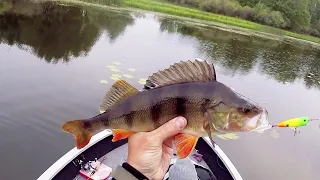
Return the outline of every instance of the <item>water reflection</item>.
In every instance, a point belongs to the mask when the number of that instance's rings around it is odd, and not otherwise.
[[[73,57],[85,56],[100,37],[102,33],[107,32],[110,42],[114,42],[125,30],[126,26],[134,24],[134,19],[129,15],[122,13],[116,13],[95,8],[89,8],[65,5],[57,5],[51,2],[39,3],[24,3],[23,1],[18,3],[2,2],[0,8],[0,43],[4,43],[10,45],[15,45],[24,50],[29,51],[40,58],[45,60],[49,63],[56,63],[60,61],[67,62]]]
[[[86,10],[88,14],[90,21],[94,23],[96,27],[99,27],[100,31],[103,32],[105,31],[107,33],[111,43],[115,42],[116,39],[123,34],[127,26],[132,25],[134,24],[134,20],[132,16],[130,14],[123,12],[117,12],[117,13],[105,10],[94,8],[86,7],[85,11]]]
[[[0,45],[0,137],[1,159],[5,162],[19,162],[21,173],[13,173],[10,165],[2,167],[2,179],[23,179],[22,174],[28,173],[31,180],[35,178],[71,148],[73,148],[74,139],[61,132],[60,127],[65,121],[78,117],[87,117],[97,113],[99,103],[114,81],[110,77],[107,84],[99,84],[100,80],[119,74],[137,87],[143,87],[137,83],[139,78],[146,77],[160,69],[164,69],[178,60],[196,57],[210,58],[234,78],[223,76],[219,68],[219,79],[267,108],[274,123],[287,119],[304,115],[319,119],[318,103],[314,100],[319,98],[319,91],[307,91],[299,84],[284,86],[259,75],[259,73],[283,83],[301,81],[309,88],[318,87],[317,82],[320,78],[318,74],[320,52],[302,47],[301,48],[275,41],[252,38],[215,29],[189,25],[168,19],[153,20],[151,15],[140,13],[127,14],[123,12],[115,12],[94,8],[56,5],[45,3],[36,5],[3,3],[0,7],[0,42],[24,49],[20,51],[7,45]],[[285,175],[290,179],[316,179],[319,162],[313,159],[319,159],[318,150],[320,146],[316,138],[319,133],[318,127],[311,125],[301,129],[301,133],[294,138],[291,130],[281,130],[281,140],[272,140],[268,133],[244,135],[238,140],[233,142],[223,141],[223,148],[246,179],[279,179]],[[87,54],[86,59],[79,63],[75,60],[67,66],[63,62],[67,62],[73,57]],[[113,65],[114,60],[123,64],[118,66],[121,72],[109,71],[105,65]],[[55,66],[42,62],[44,58],[50,63],[60,62]],[[135,77],[131,79],[122,74],[131,74]],[[137,68],[132,74],[127,68]],[[42,159],[29,166],[36,159]],[[33,55],[24,52],[29,50]],[[294,98],[294,103],[288,103]],[[233,147],[238,147],[236,152]]]
[[[134,24],[134,18],[144,18],[137,15],[131,15],[125,12],[117,13],[103,9],[88,7],[84,7],[65,5],[58,5],[51,2],[39,3],[25,3],[22,1],[15,3],[9,1],[0,3],[0,43],[15,45],[24,50],[29,51],[40,58],[45,60],[49,63],[56,63],[60,61],[67,62],[73,57],[86,56],[90,51],[92,47],[104,32],[108,36],[110,43],[115,42],[117,38],[123,34],[127,26]],[[183,23],[166,18],[157,18],[161,31],[171,33],[178,33],[184,36],[195,38],[199,44],[197,48],[199,52],[208,56],[216,63],[224,67],[226,72],[231,76],[242,75],[247,75],[257,67],[261,73],[275,79],[281,83],[292,83],[299,80],[303,81],[307,88],[320,88],[320,78],[317,74],[320,69],[320,51],[306,48],[296,47],[287,43],[261,39],[227,32],[212,28],[204,28],[187,25]]]
[[[185,36],[193,37],[199,40],[198,50],[212,58],[217,63],[223,66],[231,76],[238,75],[244,75],[250,73],[257,65],[261,73],[262,73],[273,78],[282,83],[292,83],[301,79],[303,80],[307,88],[311,88],[313,87],[320,88],[320,77],[317,75],[320,69],[320,54],[319,50],[315,50],[304,48],[299,48],[289,44],[269,40],[265,40],[257,38],[248,38],[247,36],[225,32],[217,29],[200,28],[192,27],[182,23],[164,18],[159,18],[160,28],[163,31],[170,33],[179,33]]]

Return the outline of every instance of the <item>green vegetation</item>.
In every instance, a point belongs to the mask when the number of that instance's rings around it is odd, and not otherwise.
[[[84,2],[94,4],[117,6],[137,8],[145,10],[183,17],[190,18],[197,20],[204,20],[203,22],[227,29],[238,31],[243,31],[243,28],[254,31],[247,31],[248,33],[260,36],[269,37],[275,39],[282,39],[282,35],[289,37],[320,43],[320,13],[320,0],[58,0],[56,1],[77,2]]]
[[[317,25],[320,20],[320,0],[163,0],[165,1],[195,8],[201,9],[205,11],[230,16],[237,17],[251,21],[257,22],[266,25],[312,35],[320,37],[319,28]]]
[[[239,9],[239,7],[242,7],[238,1],[232,1],[231,6],[235,8],[229,8],[226,4],[230,1],[220,0],[215,1],[211,0],[204,1],[200,0],[185,0],[181,1],[177,0],[165,0],[172,3],[162,1],[148,0],[124,0],[123,3],[126,6],[174,15],[192,18],[201,20],[212,21],[230,25],[249,29],[257,31],[262,31],[271,33],[276,34],[283,34],[295,38],[301,39],[318,43],[320,43],[320,39],[315,37],[310,36],[305,34],[298,34],[291,31],[295,30],[288,28],[288,18],[283,16],[280,11],[273,11],[268,7],[261,3],[257,3],[253,9],[248,6],[244,6],[243,8]],[[220,5],[213,2],[219,2],[224,3],[225,6]],[[237,15],[237,17],[224,16],[226,15]],[[181,6],[180,2],[184,2],[185,7]],[[250,21],[250,19],[259,22],[260,24]],[[305,33],[301,30],[298,30],[299,33]],[[288,30],[282,30],[277,28],[279,28],[284,28]],[[172,4],[174,2],[180,5]],[[202,11],[196,7],[202,8]],[[261,25],[261,24],[265,24],[269,26]],[[220,7],[220,10],[216,9]],[[246,16],[248,20],[245,20]],[[270,26],[279,27],[276,28]],[[244,19],[241,19],[242,16]],[[218,15],[223,14],[225,15]]]
[[[168,14],[202,20],[216,22],[248,29],[261,32],[266,32],[274,34],[283,35],[299,39],[320,43],[320,39],[315,37],[310,36],[305,32],[316,32],[306,28],[298,30],[297,33],[293,32],[294,29],[287,28],[290,23],[287,17],[283,16],[280,11],[274,11],[270,8],[262,3],[256,3],[254,7],[246,6],[242,7],[240,2],[233,0],[205,0],[207,1],[199,0],[167,0],[163,1],[151,0],[120,0],[117,5],[119,5]],[[106,5],[112,5],[114,4],[112,0],[82,0],[80,1],[96,3]],[[277,28],[283,28],[288,30],[282,30]],[[314,36],[314,33],[308,33]],[[320,28],[320,21],[318,25]],[[313,11],[317,12],[319,11],[315,10]],[[231,16],[237,16],[235,17],[229,17]],[[303,34],[297,34],[299,33],[305,33]]]
[[[80,0],[84,2],[99,4],[108,5],[113,5],[118,6],[123,5],[123,0]]]
[[[161,2],[146,0],[124,0],[124,4],[130,7],[141,8],[139,9],[149,10],[153,11],[158,12],[175,15],[192,18],[203,20],[212,21],[218,22],[226,24],[231,25],[242,27],[255,30],[261,30],[261,26],[259,24],[248,21],[243,20],[231,17],[224,16],[210,13],[201,11],[194,9],[179,6],[171,4]]]

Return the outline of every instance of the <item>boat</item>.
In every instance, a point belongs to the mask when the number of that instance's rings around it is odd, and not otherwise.
[[[83,148],[79,150],[75,147],[65,154],[47,169],[37,180],[86,180],[90,179],[95,180],[105,179],[108,180],[112,178],[111,175],[113,169],[125,162],[127,154],[127,139],[115,142],[111,141],[113,136],[111,130],[105,130],[92,137],[92,138],[89,144]],[[202,180],[206,180],[210,179],[215,180],[243,180],[240,174],[231,161],[217,144],[213,145],[208,137],[201,137],[198,141],[194,151],[186,160],[192,164],[195,170],[197,177],[196,179]],[[178,159],[174,153],[173,155],[170,166],[163,180],[179,179],[173,178],[172,179],[170,174],[175,164],[182,160]],[[181,179],[187,179],[182,176]]]

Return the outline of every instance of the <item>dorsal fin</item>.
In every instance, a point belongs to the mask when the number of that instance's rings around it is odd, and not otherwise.
[[[181,83],[192,82],[209,82],[216,81],[216,76],[215,69],[212,63],[207,63],[209,62],[196,60],[192,63],[189,59],[188,61],[182,61],[178,63],[176,63],[172,65],[168,68],[164,70],[158,72],[149,77],[144,86],[143,90],[147,90],[151,89],[168,85]]]
[[[135,94],[139,92],[136,88],[131,85],[124,80],[119,80],[115,82],[105,96],[99,108],[101,114],[114,106],[118,104],[122,101],[130,96]]]

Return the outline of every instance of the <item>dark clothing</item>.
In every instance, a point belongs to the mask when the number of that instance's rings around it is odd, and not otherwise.
[[[126,162],[121,165],[123,166],[118,166],[115,170],[111,175],[114,178],[111,180],[150,180],[140,172],[133,167],[127,163]]]

